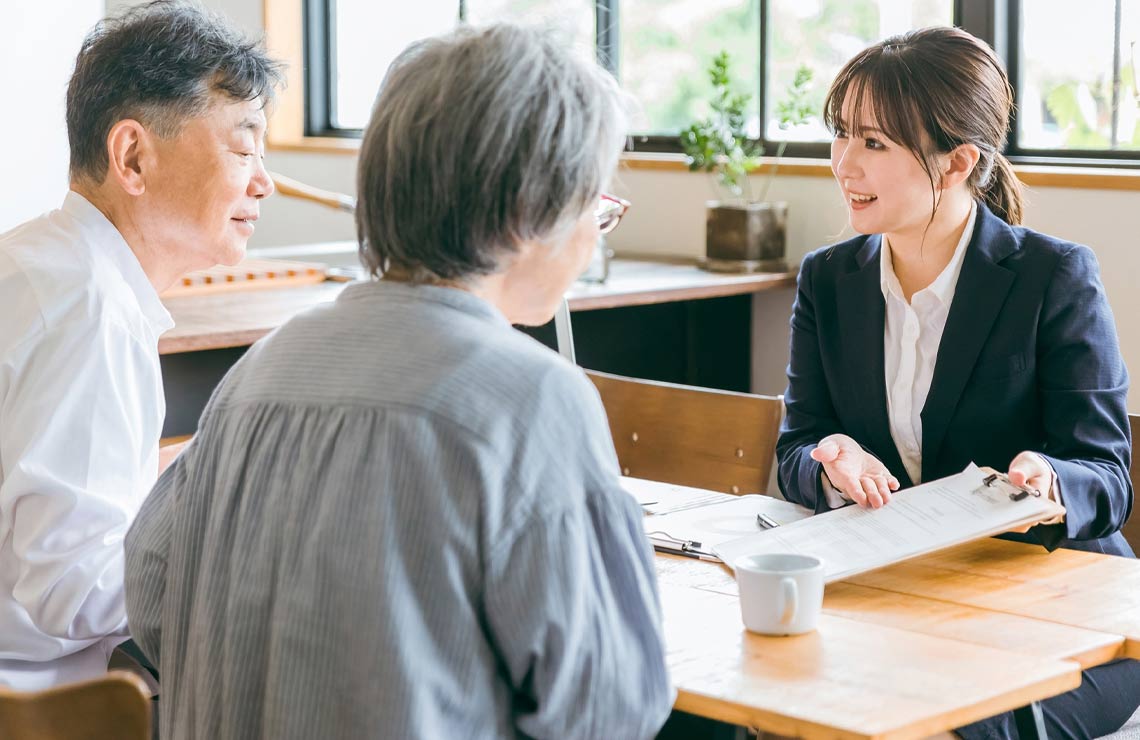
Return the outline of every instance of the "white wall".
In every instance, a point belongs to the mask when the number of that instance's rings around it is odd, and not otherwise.
[[[66,86],[83,36],[102,16],[103,0],[53,0],[49,2],[4,2],[0,24],[0,172],[4,181],[0,188],[0,232],[59,205],[66,190],[68,154],[64,109]]]
[[[262,0],[194,0],[202,7],[222,13],[246,32],[253,34],[261,34],[264,26]],[[108,15],[117,13],[132,6],[141,4],[147,0],[105,0],[106,11]],[[101,1],[100,6],[104,5]]]

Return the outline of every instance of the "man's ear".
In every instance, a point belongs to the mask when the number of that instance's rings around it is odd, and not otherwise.
[[[108,157],[108,165],[107,178],[119,184],[127,194],[135,196],[142,195],[145,191],[144,169],[153,162],[153,135],[145,129],[141,123],[132,119],[124,119],[117,122],[109,132],[106,141]]]
[[[949,189],[965,181],[970,177],[980,158],[980,152],[976,145],[971,143],[965,143],[956,147],[944,156],[942,176],[942,189]]]

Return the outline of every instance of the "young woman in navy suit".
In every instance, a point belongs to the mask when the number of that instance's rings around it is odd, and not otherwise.
[[[1041,544],[1133,557],[1119,530],[1131,511],[1130,439],[1126,405],[1128,377],[1092,250],[1021,227],[1021,187],[1001,151],[1009,124],[1013,95],[1000,61],[989,47],[962,30],[939,26],[892,37],[861,52],[835,78],[825,102],[825,121],[834,134],[830,163],[858,237],[808,254],[802,262],[793,316],[786,417],[778,445],[780,487],[788,499],[821,511],[850,504],[879,509],[900,489],[961,471],[970,461],[1007,472],[1013,482],[1037,489],[1065,506],[1064,516],[1008,538]],[[1093,738],[1116,731],[1140,704],[1140,663],[1120,661],[1086,671],[1081,688],[1042,703],[1050,737]],[[1017,737],[1011,713],[959,729],[965,738]]]

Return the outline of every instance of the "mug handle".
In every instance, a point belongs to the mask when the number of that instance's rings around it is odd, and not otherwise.
[[[781,607],[779,611],[781,611],[780,624],[786,625],[792,622],[798,609],[798,592],[797,585],[794,579],[786,577],[781,579],[780,584],[780,595]]]

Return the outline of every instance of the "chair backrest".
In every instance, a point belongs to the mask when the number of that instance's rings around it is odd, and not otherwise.
[[[23,692],[0,689],[0,738],[7,740],[149,740],[151,734],[150,715],[150,692],[142,679],[128,672],[113,671],[100,678],[41,691]]]
[[[782,398],[708,389],[628,378],[589,370],[588,375],[597,387],[606,410],[620,465],[624,475],[738,494],[767,492],[783,408]]]
[[[1136,442],[1138,433],[1140,429],[1140,415],[1130,414],[1129,419],[1133,443],[1133,452],[1130,471],[1130,476],[1134,492],[1140,491],[1140,464],[1136,461],[1137,447]],[[1134,499],[1134,507],[1129,519],[1125,523],[1121,531],[1133,550],[1140,554],[1140,515]]]

